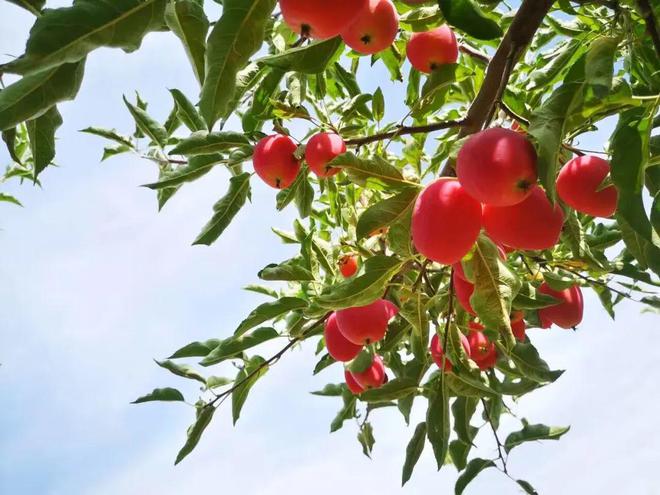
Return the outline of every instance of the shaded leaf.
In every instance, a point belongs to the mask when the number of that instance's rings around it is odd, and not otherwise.
[[[137,404],[154,401],[161,401],[184,402],[185,399],[181,392],[176,389],[172,388],[163,388],[159,389],[154,389],[153,392],[139,398],[132,402],[132,404]]]
[[[551,427],[540,424],[533,425],[525,424],[522,430],[509,434],[505,442],[505,449],[508,454],[514,447],[526,442],[542,440],[558,440],[566,433],[570,430],[570,427]]]
[[[425,422],[421,422],[417,426],[410,441],[409,442],[406,449],[406,456],[403,468],[402,477],[402,486],[406,484],[411,477],[415,466],[420,458],[425,445],[427,429]]]

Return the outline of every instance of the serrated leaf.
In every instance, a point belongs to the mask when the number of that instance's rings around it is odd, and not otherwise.
[[[256,326],[268,321],[272,320],[289,312],[294,310],[303,309],[307,307],[306,301],[295,297],[284,297],[275,301],[262,304],[250,313],[246,319],[241,322],[234,334],[236,336],[240,336]]]
[[[420,191],[415,188],[409,188],[396,195],[375,204],[366,210],[360,217],[357,224],[357,236],[358,240],[367,237],[371,233],[402,220],[408,212],[413,206]]]
[[[190,130],[194,132],[197,131],[203,131],[207,130],[206,124],[199,113],[197,109],[189,99],[178,89],[169,89],[174,101],[177,111],[177,115],[180,121]]]
[[[401,267],[401,262],[393,257],[378,255],[370,258],[365,262],[363,275],[342,282],[327,289],[315,301],[323,308],[335,310],[358,306],[363,306],[371,303],[382,296],[388,282]]]
[[[257,52],[263,43],[267,24],[276,5],[276,0],[226,0],[223,6],[223,14],[212,30],[207,40],[206,61],[206,77],[201,91],[200,111],[209,128],[213,128],[214,123],[228,112],[228,107],[234,97],[237,75],[244,67],[252,55]]]
[[[55,156],[55,134],[57,130],[63,123],[62,117],[56,106],[52,108],[36,119],[27,121],[26,124],[33,161],[33,166],[34,180],[49,165],[51,164]]]
[[[204,342],[193,342],[175,351],[168,359],[175,359],[195,357],[205,357],[222,342],[218,339],[211,339]]]
[[[343,46],[341,38],[337,37],[312,43],[306,46],[290,49],[284,52],[258,59],[257,63],[286,71],[290,71],[307,74],[317,74],[322,73],[338,53],[339,49]]]
[[[171,155],[180,155],[193,156],[214,154],[238,148],[246,147],[250,146],[250,142],[244,134],[230,131],[224,132],[206,132],[203,131],[192,134],[190,137],[183,140],[168,153]]]
[[[382,158],[375,156],[370,159],[363,159],[358,157],[354,154],[349,152],[341,155],[332,160],[327,166],[335,168],[342,168],[349,176],[352,181],[360,185],[365,185],[370,181],[385,187],[389,186],[396,187],[417,187],[417,184],[406,181],[403,177],[401,171]]]
[[[406,484],[411,477],[415,466],[420,458],[425,445],[427,429],[425,422],[421,422],[417,426],[410,441],[409,442],[406,449],[406,456],[402,473],[402,486]]]
[[[448,452],[450,433],[450,416],[449,395],[445,381],[439,378],[435,383],[429,399],[429,404],[426,417],[427,429],[427,435],[433,449],[439,471],[444,464]]]
[[[449,24],[462,30],[471,36],[477,39],[488,40],[501,37],[503,34],[502,30],[496,21],[487,16],[473,0],[439,0],[439,5],[443,15]]]
[[[357,436],[358,440],[362,446],[363,453],[366,457],[371,458],[371,454],[375,443],[375,439],[373,435],[373,429],[370,423],[366,421],[361,427],[359,431]]]
[[[217,154],[205,155],[195,156],[190,158],[187,165],[180,166],[171,171],[167,171],[161,174],[159,181],[145,185],[143,186],[153,190],[158,190],[181,185],[188,182],[191,182],[200,178],[212,170],[217,164],[225,162],[223,155]]]
[[[188,429],[187,436],[187,441],[179,452],[174,465],[180,464],[179,463],[192,452],[197,445],[203,433],[210,423],[215,412],[215,408],[211,406],[207,407],[203,406],[197,408],[197,417],[195,423]]]
[[[550,370],[546,362],[540,358],[539,354],[535,347],[530,343],[522,343],[518,342],[508,353],[498,342],[498,347],[508,355],[522,374],[529,379],[539,383],[544,383],[553,382],[559,378],[564,372],[560,370]]]
[[[162,126],[144,110],[138,106],[130,103],[125,96],[123,98],[124,102],[136,123],[138,129],[153,142],[162,148],[167,145],[168,137],[166,129]]]
[[[177,0],[168,3],[165,12],[165,21],[172,32],[181,40],[187,55],[192,65],[196,78],[201,85],[204,81],[205,69],[206,38],[209,27],[209,22],[204,11],[203,3],[193,0]]]
[[[70,7],[45,10],[37,19],[31,30],[24,55],[13,61],[0,67],[0,71],[22,74],[28,74],[53,68],[66,63],[78,62],[93,50],[103,46],[108,47],[121,48],[128,52],[138,49],[145,34],[163,27],[163,17],[166,0],[78,0]]]
[[[461,495],[470,482],[474,480],[479,473],[488,468],[491,468],[496,466],[492,460],[477,458],[470,461],[462,474],[457,480],[455,487],[455,495]]]
[[[165,360],[163,361],[155,361],[159,366],[169,371],[174,374],[183,378],[195,380],[200,382],[206,385],[206,380],[204,377],[191,367],[187,365],[180,365],[170,360]]]
[[[220,342],[200,363],[203,366],[211,366],[217,364],[246,350],[278,337],[278,333],[274,328],[266,327],[258,328],[249,334],[245,335],[231,337]]]
[[[541,440],[558,440],[566,433],[570,430],[570,427],[551,427],[540,424],[533,425],[525,424],[523,429],[509,434],[504,445],[506,452],[508,453],[514,448],[522,443]]]
[[[234,426],[238,420],[242,409],[250,391],[255,384],[268,370],[268,366],[265,360],[259,356],[255,356],[247,363],[243,369],[239,371],[235,380],[237,384],[243,381],[232,393],[232,415]]]
[[[81,132],[102,137],[108,140],[116,142],[117,144],[126,146],[133,149],[133,143],[130,137],[121,134],[114,129],[108,129],[96,127],[88,127],[79,131]]]
[[[150,393],[141,397],[140,397],[130,404],[137,404],[154,401],[184,402],[186,401],[183,395],[179,390],[172,388],[162,388],[160,389],[155,389]]]
[[[8,86],[0,92],[0,130],[10,129],[27,120],[35,119],[46,113],[56,104],[60,102],[73,99],[77,94],[83,78],[84,70],[84,60],[75,64],[68,64],[47,70],[28,75]]]
[[[225,230],[246,202],[250,194],[250,173],[244,173],[230,179],[230,185],[227,194],[214,205],[214,215],[207,225],[203,228],[201,233],[193,243],[195,245],[205,245],[209,246],[215,242]]]
[[[512,302],[520,288],[521,282],[500,258],[495,244],[482,234],[477,241],[472,260],[472,270],[474,278],[474,291],[470,299],[470,303],[483,323],[487,328],[501,332],[509,347],[516,341],[511,329],[510,316]]]
[[[279,264],[270,264],[268,265],[258,273],[258,277],[263,280],[270,281],[310,281],[314,280],[314,275],[306,268],[302,264],[302,258],[295,258]]]
[[[356,399],[353,395],[349,390],[345,390],[342,396],[343,406],[337,414],[331,423],[330,429],[331,433],[332,433],[340,429],[343,425],[344,421],[349,419],[355,417],[356,411]]]

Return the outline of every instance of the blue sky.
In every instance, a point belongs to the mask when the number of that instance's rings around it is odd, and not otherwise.
[[[236,428],[232,428],[228,410],[218,414],[195,453],[177,468],[172,464],[194,412],[185,405],[128,405],[132,399],[158,386],[176,385],[194,400],[196,388],[153,365],[152,358],[162,358],[189,341],[227,335],[262,298],[239,290],[256,279],[256,272],[268,263],[292,256],[294,249],[280,244],[268,227],[290,228],[293,211],[274,212],[274,191],[258,185],[252,203],[213,248],[189,246],[210,215],[212,205],[226,190],[227,174],[220,170],[185,188],[158,215],[153,192],[137,186],[154,180],[156,170],[136,157],[122,157],[100,164],[101,141],[76,131],[92,124],[127,130],[133,126],[120,98],[138,89],[160,119],[167,115],[171,102],[167,88],[178,87],[193,97],[197,90],[178,41],[168,34],[149,35],[140,53],[128,56],[117,50],[102,50],[90,57],[84,84],[77,102],[61,106],[65,122],[59,133],[57,167],[43,172],[43,190],[27,187],[13,189],[26,207],[0,206],[0,398],[0,493],[31,495],[181,494],[202,490],[226,493],[237,491],[253,494],[356,493],[369,490],[384,494],[431,492],[450,493],[456,475],[452,467],[437,474],[428,447],[409,486],[399,489],[400,467],[412,428],[406,430],[398,413],[383,409],[374,414],[376,445],[373,462],[362,456],[353,424],[329,436],[329,424],[339,406],[335,400],[311,396],[307,393],[342,378],[338,366],[312,378],[314,344],[295,351],[279,364],[254,388]],[[515,412],[533,422],[573,426],[561,442],[522,446],[511,455],[510,468],[514,475],[531,481],[541,493],[656,493],[660,478],[657,470],[659,434],[657,427],[660,347],[652,344],[657,338],[657,316],[640,314],[637,305],[621,304],[616,322],[610,321],[593,294],[588,293],[585,321],[578,332],[532,330],[530,335],[552,366],[569,370],[558,382],[520,401]],[[0,53],[19,55],[32,17],[5,2],[0,3]],[[515,486],[497,471],[485,472],[466,493],[519,493]],[[495,454],[489,435],[479,437],[481,457]],[[602,147],[602,136],[595,135],[583,145]],[[503,421],[504,431],[519,427],[514,418]],[[365,84],[386,84],[380,75]],[[414,409],[414,419],[419,419],[423,411]],[[0,163],[9,161],[3,148]],[[391,107],[394,116],[404,113]]]

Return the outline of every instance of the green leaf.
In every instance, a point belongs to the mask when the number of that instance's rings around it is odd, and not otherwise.
[[[203,4],[195,0],[176,0],[168,3],[165,12],[165,21],[172,32],[182,41],[187,55],[193,67],[194,72],[197,79],[200,84],[204,82],[205,68],[206,38],[209,27],[209,22],[204,11]]]
[[[360,185],[364,185],[369,182],[375,183],[384,187],[390,186],[399,187],[417,187],[418,185],[405,180],[400,170],[381,157],[375,156],[371,159],[362,159],[350,152],[340,155],[329,163],[327,167],[342,168],[347,173],[352,181]]]
[[[311,392],[312,395],[320,396],[333,397],[341,396],[346,389],[346,384],[327,384],[323,389],[319,391]]]
[[[33,159],[33,166],[34,180],[49,165],[51,164],[55,156],[55,135],[56,131],[63,123],[62,116],[55,106],[44,114],[37,118],[26,122],[26,126]]]
[[[475,427],[471,426],[470,422],[476,410],[479,400],[479,399],[471,397],[457,397],[451,408],[454,419],[454,430],[460,440],[470,445],[471,445],[478,431]]]
[[[459,472],[465,469],[467,463],[467,459],[472,446],[460,440],[451,440],[449,447],[449,455],[453,464]]]
[[[172,388],[163,388],[161,389],[155,389],[150,393],[139,398],[132,402],[132,404],[137,404],[154,401],[162,401],[181,402],[185,402],[185,399],[182,393],[176,389]]]
[[[190,130],[194,132],[197,131],[203,131],[207,130],[206,124],[199,113],[197,109],[187,97],[178,89],[169,89],[175,103],[179,120]]]
[[[379,86],[375,92],[374,91],[372,102],[372,112],[375,119],[380,122],[384,118],[385,108],[384,94]]]
[[[405,303],[401,309],[401,315],[412,325],[413,333],[411,337],[413,354],[419,359],[425,362],[427,359],[429,340],[429,321],[427,307],[429,299],[420,289],[411,294],[410,300]]]
[[[389,281],[401,267],[401,262],[393,257],[378,255],[370,258],[364,263],[364,275],[347,280],[329,288],[315,300],[323,308],[336,310],[351,307],[368,305],[383,295],[385,288]]]
[[[518,485],[529,495],[538,495],[538,493],[533,487],[531,484],[524,480],[517,480]]]
[[[514,447],[526,442],[542,440],[558,440],[566,433],[570,430],[570,427],[550,427],[542,424],[530,425],[525,423],[522,430],[509,434],[505,442],[505,449],[508,454]]]
[[[33,14],[37,16],[41,15],[41,11],[46,3],[46,0],[8,0],[9,2],[21,7],[25,9]]]
[[[357,224],[357,236],[358,240],[365,238],[371,233],[397,222],[403,219],[408,212],[413,207],[420,190],[414,188],[409,188],[394,196],[379,202],[367,209],[360,217]]]
[[[295,297],[284,297],[275,301],[262,304],[250,313],[246,319],[241,322],[234,334],[236,337],[244,334],[249,330],[265,322],[272,320],[289,312],[294,310],[303,309],[307,307],[306,301]]]
[[[509,353],[498,343],[498,347],[509,356],[521,373],[529,379],[539,383],[544,383],[553,382],[564,373],[560,370],[550,370],[546,362],[541,359],[539,354],[535,347],[530,343],[517,343]]]
[[[404,486],[411,477],[415,466],[419,460],[424,449],[427,431],[427,427],[425,422],[421,422],[417,426],[410,441],[409,442],[406,449],[406,456],[403,468],[402,477],[402,486]]]
[[[84,61],[74,64],[68,64],[26,76],[0,91],[0,130],[10,129],[27,120],[35,119],[46,113],[58,102],[74,99],[80,88],[84,72]]]
[[[457,480],[455,487],[455,495],[461,495],[469,483],[474,480],[479,473],[488,468],[497,467],[493,461],[486,459],[477,458],[470,461],[462,474]]]
[[[237,148],[250,146],[250,142],[244,134],[230,131],[224,132],[202,132],[193,133],[189,138],[183,140],[174,148],[170,151],[169,155],[181,155],[192,156],[213,154]]]
[[[195,380],[200,382],[206,385],[206,380],[204,377],[191,367],[187,365],[180,365],[169,360],[165,360],[163,361],[155,361],[159,366],[169,371],[174,374],[183,378]]]
[[[482,234],[477,241],[472,261],[472,269],[474,280],[474,292],[470,298],[470,302],[475,311],[486,327],[501,332],[505,340],[510,347],[516,342],[511,329],[510,317],[512,302],[520,288],[521,283],[518,278],[499,257],[498,250],[494,243]]]
[[[300,218],[306,218],[310,216],[312,212],[312,208],[314,197],[314,189],[308,178],[308,173],[303,172],[298,175],[302,176],[302,180],[298,185],[295,191],[295,196],[294,200],[300,216]]]
[[[17,154],[16,145],[16,141],[17,133],[16,128],[12,128],[5,130],[1,133],[3,141],[5,142],[8,152],[12,160],[16,163],[21,164],[22,158]]]
[[[326,40],[315,42],[303,47],[294,48],[278,54],[268,56],[257,60],[257,63],[286,71],[290,71],[307,74],[318,74],[323,72],[338,54],[343,45],[340,36]]]
[[[402,377],[391,380],[382,386],[376,389],[370,389],[361,394],[361,400],[371,403],[387,402],[400,399],[415,393],[418,387],[417,381],[411,378]]]
[[[352,393],[348,390],[345,390],[342,396],[343,403],[343,407],[337,414],[333,420],[331,424],[330,431],[332,433],[342,428],[344,421],[349,419],[355,417],[356,411],[356,399]]]
[[[201,233],[193,243],[195,245],[205,245],[209,246],[215,242],[225,230],[243,206],[250,195],[250,173],[244,173],[230,179],[230,185],[227,194],[214,205],[214,215],[207,225],[203,228]]]
[[[375,439],[373,435],[373,429],[370,423],[366,422],[361,426],[357,436],[358,440],[362,446],[363,450],[363,454],[369,458],[371,458],[371,454],[375,443]]]
[[[267,327],[262,327],[255,330],[249,334],[245,335],[231,337],[220,342],[200,363],[203,366],[209,366],[217,364],[246,350],[278,337],[279,335],[275,329]]]
[[[121,48],[128,52],[138,49],[145,34],[149,32],[162,29],[166,0],[77,0],[72,7],[45,10],[32,27],[24,55],[0,68],[0,71],[22,74],[27,74],[54,68],[66,63],[78,62],[92,51],[100,47],[110,47]]]
[[[19,200],[12,196],[4,193],[0,193],[0,202],[4,202],[13,204],[19,206],[23,206],[20,202]]]
[[[210,129],[220,117],[227,114],[229,105],[232,101],[236,89],[237,75],[244,67],[252,55],[258,51],[263,43],[267,24],[276,5],[276,0],[225,0],[223,7],[223,14],[212,30],[207,42],[206,61],[206,77],[202,88],[200,106],[201,113]]]
[[[223,341],[216,339],[211,339],[204,342],[193,342],[179,349],[167,359],[176,359],[194,357],[205,357]]]
[[[449,395],[445,381],[439,378],[435,383],[429,399],[429,403],[426,420],[428,430],[427,435],[433,449],[439,471],[444,464],[448,452],[450,433],[450,416]]]
[[[192,452],[197,445],[203,433],[210,423],[216,410],[213,406],[202,406],[197,408],[197,417],[195,423],[188,429],[187,436],[187,441],[179,452],[174,465],[180,464],[179,463]]]
[[[238,372],[235,383],[243,382],[236,388],[232,394],[232,415],[234,426],[238,420],[242,409],[249,393],[254,384],[268,371],[268,366],[265,360],[261,356],[256,356],[249,360],[243,369]]]
[[[133,143],[130,137],[121,134],[114,129],[107,129],[96,127],[90,127],[80,130],[81,132],[98,136],[109,140],[132,149],[134,148]]]
[[[439,0],[439,4],[443,15],[449,24],[465,32],[469,35],[475,38],[485,40],[493,39],[501,37],[503,33],[498,23],[486,15],[473,0]]]
[[[533,285],[528,282],[523,282],[520,290],[512,302],[512,307],[516,309],[539,309],[551,306],[556,305],[559,301],[551,296],[539,292]]]
[[[222,155],[217,154],[205,155],[194,156],[190,158],[187,165],[180,166],[171,171],[167,171],[161,174],[158,182],[143,185],[151,190],[158,190],[178,186],[187,182],[191,182],[200,178],[206,174],[218,164],[225,161]]]
[[[124,95],[123,99],[136,124],[137,128],[154,143],[163,148],[167,145],[168,139],[168,135],[166,129],[162,126],[144,110],[138,106],[131,104]]]
[[[620,40],[616,38],[606,37],[602,37],[592,43],[586,56],[585,65],[585,81],[591,88],[597,98],[603,98],[608,95],[612,88],[616,51]]]
[[[314,276],[308,269],[303,266],[303,260],[300,258],[293,258],[295,259],[288,260],[280,264],[270,264],[268,265],[258,273],[258,277],[263,280],[272,281],[310,281],[314,280]]]

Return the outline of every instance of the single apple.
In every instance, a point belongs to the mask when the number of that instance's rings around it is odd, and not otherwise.
[[[529,196],[522,202],[512,206],[503,206],[483,205],[483,223],[487,233],[496,242],[516,249],[529,250],[540,250],[552,248],[558,242],[564,222],[564,214],[558,204],[552,205],[543,190],[538,186],[534,186]]]
[[[395,7],[391,0],[369,0],[368,5],[341,34],[344,41],[350,48],[362,54],[375,54],[391,46],[396,38],[398,31],[398,15]]]
[[[443,369],[443,361],[444,351],[438,334],[436,332],[431,339],[430,348],[431,355],[433,360],[440,369]],[[461,333],[460,336],[463,347],[468,356],[470,356],[470,346],[466,336]],[[444,360],[445,362],[444,371],[449,372],[453,370],[453,366],[448,357]]]
[[[378,388],[384,384],[387,379],[383,362],[380,356],[375,355],[372,364],[364,371],[360,373],[351,372],[351,374],[357,384],[365,390]]]
[[[385,335],[390,320],[398,313],[398,308],[388,300],[380,299],[366,306],[347,308],[336,312],[339,329],[346,339],[357,345],[366,345],[380,341]]]
[[[364,390],[357,382],[351,373],[345,368],[344,375],[346,384],[349,389],[354,395],[358,395],[364,392]]]
[[[462,259],[469,251],[476,241],[482,226],[482,206],[468,194],[455,178],[440,178],[427,186],[417,198],[412,215],[412,239],[417,250],[426,257],[434,261],[444,264],[453,264]]]
[[[467,338],[469,343],[471,359],[478,365],[480,369],[485,370],[491,368],[495,365],[497,358],[497,351],[495,346],[483,332],[484,328],[483,326],[475,322],[470,322],[470,332]]]
[[[538,312],[542,328],[549,328],[553,323],[564,329],[570,329],[580,324],[583,318],[584,305],[582,293],[580,287],[576,285],[563,290],[556,290],[551,288],[545,281],[538,289],[540,293],[548,295],[557,299],[562,302],[555,305],[539,309]]]
[[[356,255],[347,255],[342,257],[339,261],[339,268],[341,273],[345,278],[349,278],[353,276],[357,273],[358,269],[358,259]]]
[[[320,39],[325,39],[337,36],[346,26],[350,24],[367,5],[369,0],[333,0],[329,2],[325,0],[279,0],[279,4],[284,21],[294,32],[302,36]]]
[[[496,206],[511,206],[519,203],[529,196],[532,187],[537,181],[536,153],[531,143],[517,132],[507,129],[497,127],[484,130],[471,136],[463,145],[458,153],[456,168],[458,179],[465,190],[481,203]]]
[[[452,279],[453,280],[454,292],[458,301],[465,311],[476,317],[476,313],[471,305],[470,300],[475,288],[474,284],[465,279],[460,278],[458,272],[454,271]]]
[[[340,155],[346,152],[346,146],[344,141],[337,133],[323,132],[315,135],[307,142],[305,153],[305,158],[311,170],[320,178],[325,178],[333,176],[340,172],[341,168],[336,168],[328,167],[327,164]]]
[[[442,66],[446,64],[452,64],[456,62],[458,58],[458,46],[454,32],[446,25],[444,25],[432,30],[413,34],[407,45],[407,57],[414,68],[423,73],[430,73]]]
[[[254,148],[253,161],[253,165],[256,173],[262,180],[272,187],[279,189],[284,189],[290,186],[295,180],[300,170],[300,163],[296,158],[294,154],[297,148],[296,143],[288,136],[278,134],[266,137],[260,140]]]
[[[610,185],[600,190],[600,186],[610,172],[610,163],[601,158],[594,156],[581,156],[571,160],[564,165],[559,174],[556,185],[558,195],[567,205],[580,212],[596,217],[609,218],[616,212],[618,199],[618,191],[614,185]]]
[[[361,351],[363,347],[355,344],[346,339],[340,331],[336,319],[336,314],[333,312],[325,323],[324,334],[325,343],[327,350],[331,357],[340,362],[348,362],[355,358]]]

